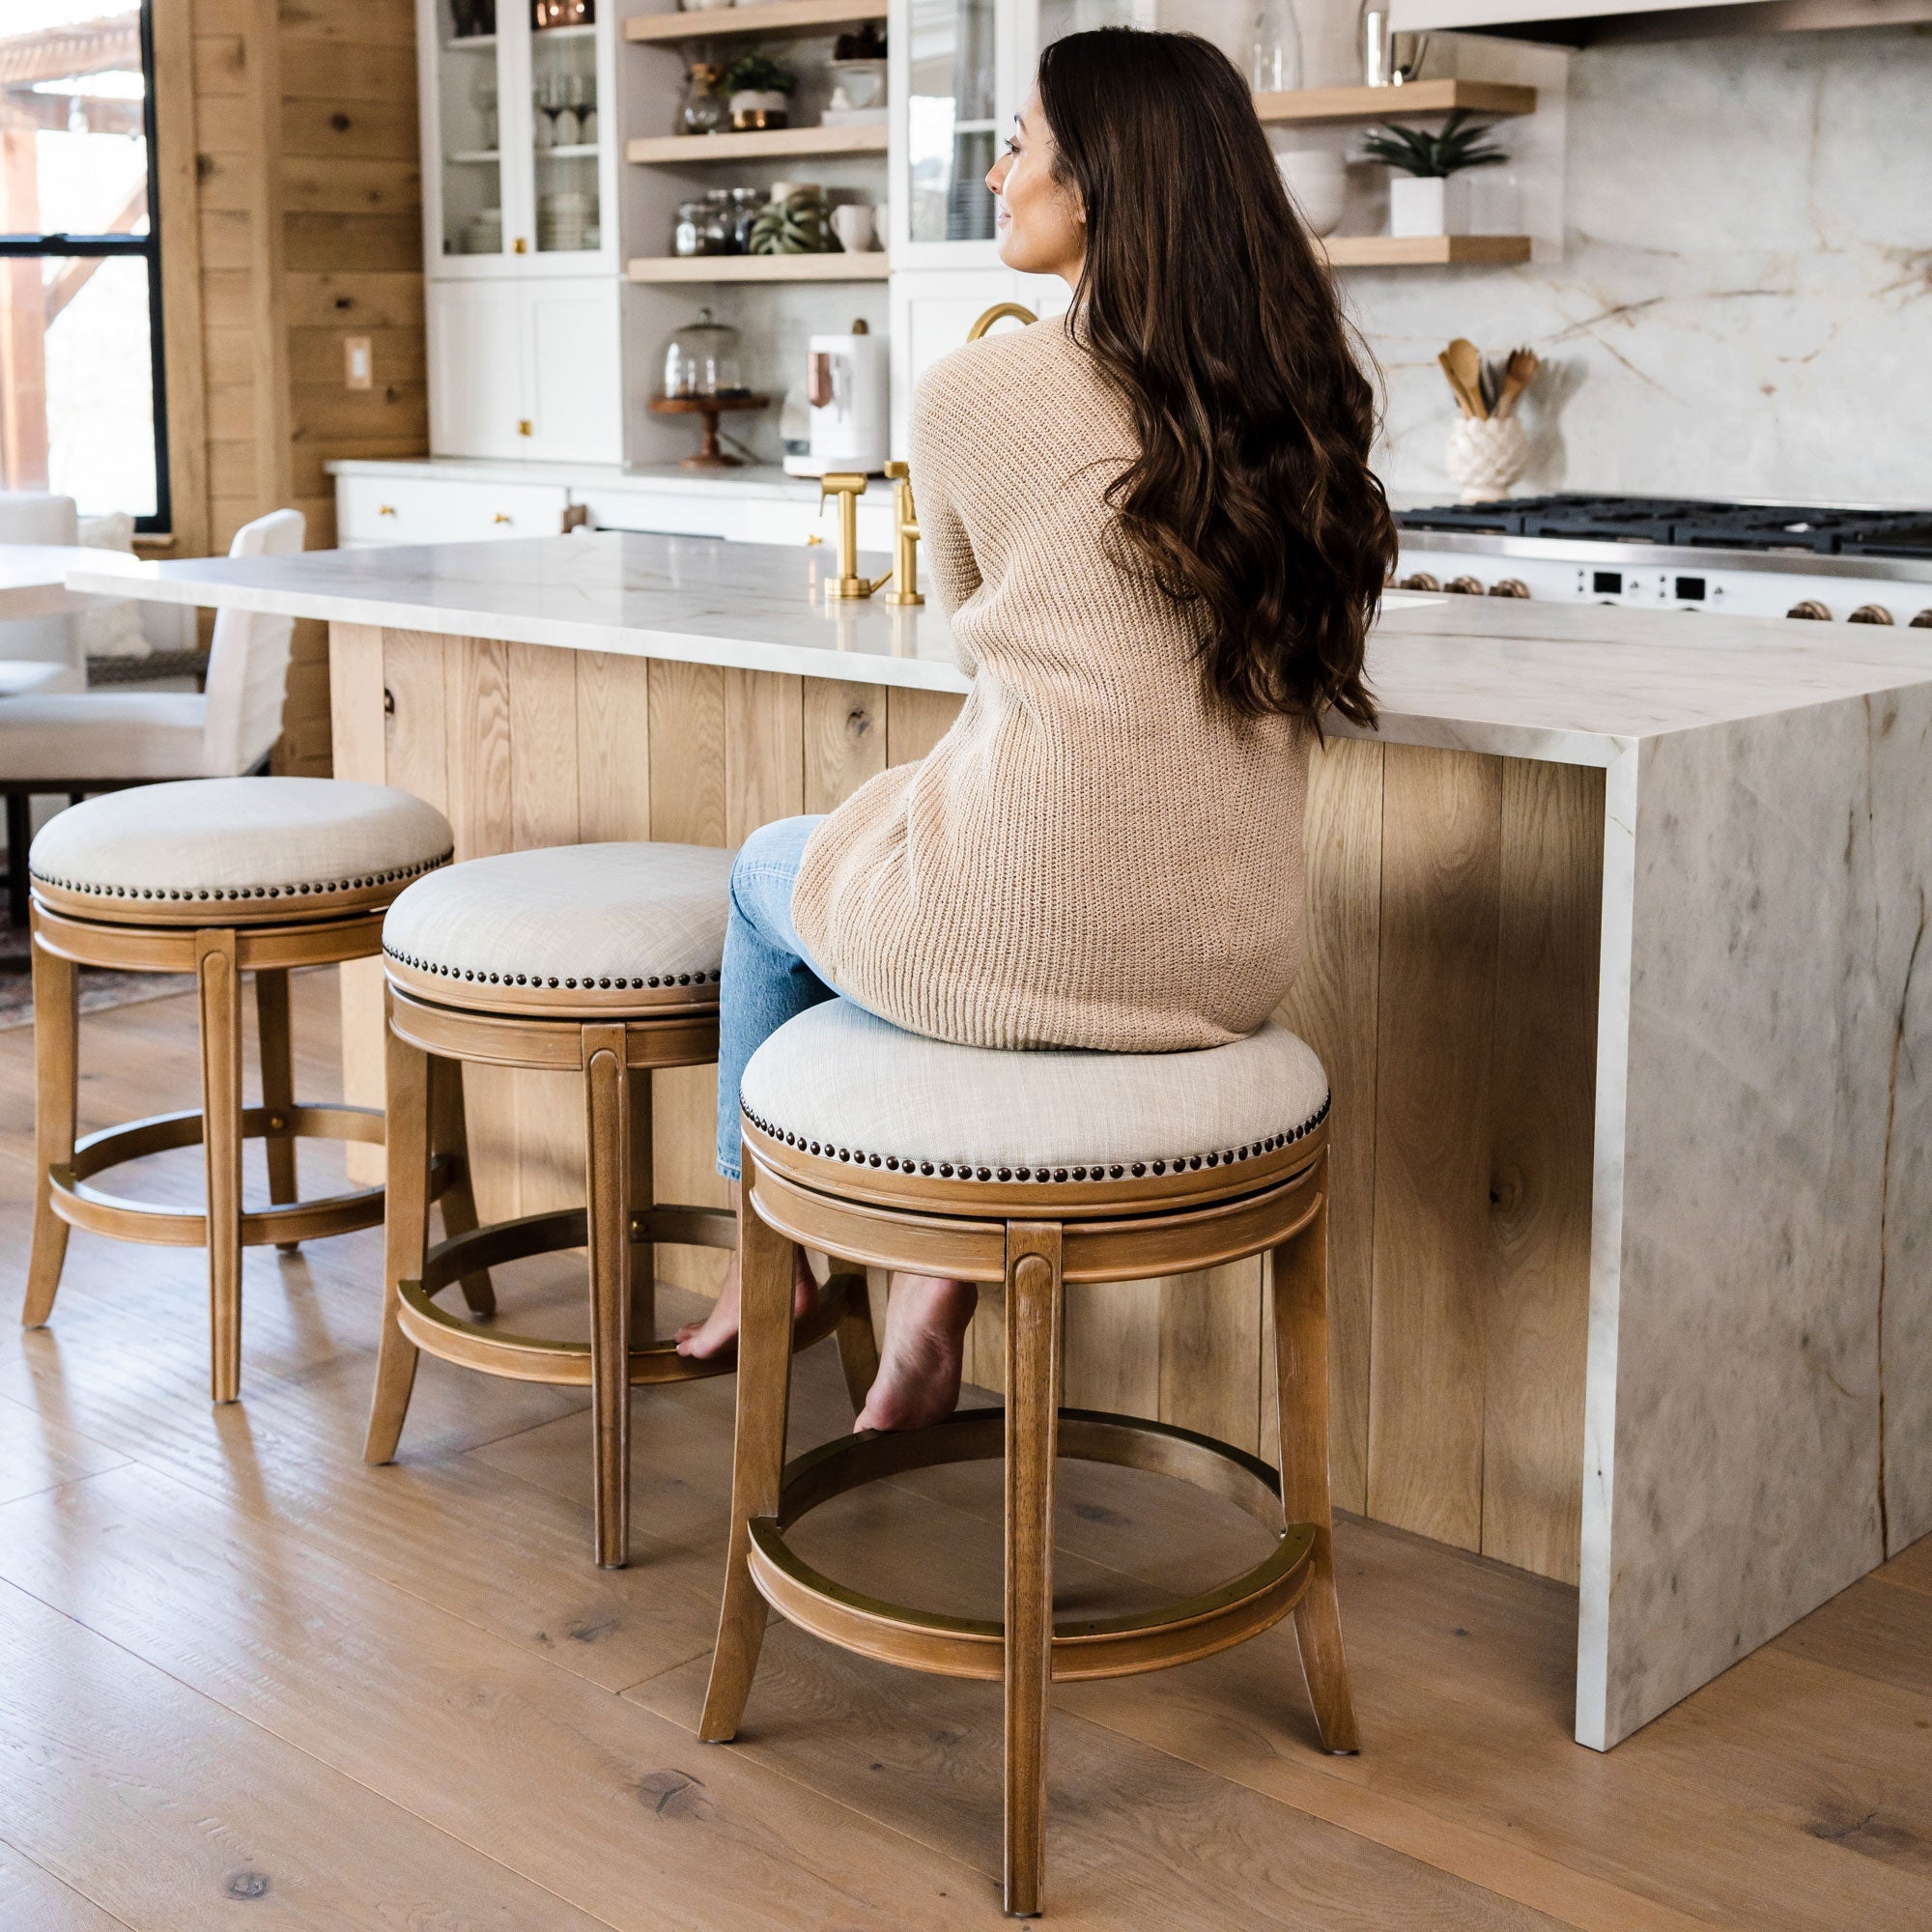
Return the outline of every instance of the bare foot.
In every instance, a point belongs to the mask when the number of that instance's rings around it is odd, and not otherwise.
[[[681,1326],[675,1342],[679,1354],[697,1359],[711,1359],[734,1348],[739,1330],[740,1309],[740,1285],[738,1258],[733,1254],[720,1296],[706,1317]],[[800,1320],[811,1314],[818,1306],[819,1291],[802,1251],[794,1249],[794,1318]]]
[[[947,1278],[903,1274],[894,1276],[887,1303],[886,1332],[880,1369],[854,1430],[900,1431],[921,1428],[942,1420],[956,1408],[960,1389],[964,1335],[978,1300],[977,1286]]]

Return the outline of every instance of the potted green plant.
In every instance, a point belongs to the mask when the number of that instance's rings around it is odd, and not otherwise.
[[[1364,145],[1369,157],[1390,166],[1390,233],[1394,236],[1435,236],[1467,233],[1469,226],[1468,170],[1504,163],[1509,157],[1502,149],[1485,144],[1493,125],[1470,126],[1468,110],[1458,109],[1450,113],[1438,129],[1384,127],[1369,134]]]
[[[763,52],[754,50],[740,56],[724,72],[721,88],[727,98],[733,130],[744,131],[785,128],[788,118],[788,98],[797,86],[796,76],[786,68]]]

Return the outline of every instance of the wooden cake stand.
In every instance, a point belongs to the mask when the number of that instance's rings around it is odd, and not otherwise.
[[[681,460],[681,467],[690,470],[706,470],[744,466],[744,459],[724,452],[719,442],[719,420],[721,413],[762,409],[768,405],[768,397],[746,392],[686,397],[651,397],[648,408],[656,414],[696,414],[702,418],[703,441],[699,451]]]

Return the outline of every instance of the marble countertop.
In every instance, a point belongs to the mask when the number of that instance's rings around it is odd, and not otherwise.
[[[102,555],[67,572],[71,590],[942,691],[965,691],[946,619],[935,604],[898,611],[879,600],[827,604],[822,585],[837,568],[830,548],[796,549],[652,534],[603,532],[537,539],[156,562]],[[1393,592],[1370,643],[1369,670],[1387,740],[1579,764],[1609,765],[1644,739],[1932,683],[1932,633]]]

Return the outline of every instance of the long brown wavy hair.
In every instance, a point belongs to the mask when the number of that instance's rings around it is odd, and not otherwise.
[[[1088,246],[1073,311],[1075,330],[1130,409],[1140,450],[1108,492],[1130,562],[1195,619],[1207,683],[1238,712],[1321,714],[1328,707],[1366,726],[1377,715],[1362,677],[1365,640],[1398,548],[1384,491],[1369,466],[1377,404],[1324,268],[1291,202],[1243,79],[1222,52],[1198,36],[1110,28],[1073,34],[1047,46],[1037,68],[1038,98],[1057,151],[1056,175],[1085,205]]]

